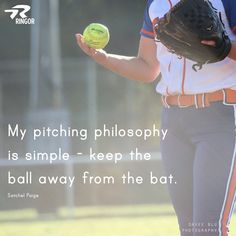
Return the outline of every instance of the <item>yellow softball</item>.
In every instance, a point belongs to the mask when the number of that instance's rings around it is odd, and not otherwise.
[[[90,23],[85,29],[83,33],[83,36],[86,44],[90,47],[96,49],[103,49],[108,44],[110,37],[109,31],[107,27],[105,25],[97,23]]]

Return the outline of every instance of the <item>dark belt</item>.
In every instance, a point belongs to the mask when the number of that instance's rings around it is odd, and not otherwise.
[[[165,107],[177,106],[181,108],[189,107],[194,106],[197,108],[200,108],[209,107],[212,102],[216,102],[221,101],[225,104],[230,105],[236,104],[236,90],[228,89],[224,89],[209,93],[205,93],[190,95],[162,95],[162,102]]]

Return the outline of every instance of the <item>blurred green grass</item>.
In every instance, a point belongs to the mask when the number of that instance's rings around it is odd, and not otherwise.
[[[74,213],[75,219],[69,219],[67,215],[71,212],[67,209],[59,209],[56,220],[53,215],[49,215],[39,218],[35,210],[0,212],[0,220],[7,222],[3,223],[0,223],[0,236],[81,236],[151,236],[175,236],[179,235],[177,221],[172,208],[170,205],[137,205],[133,206],[101,207],[86,207],[76,208],[73,213]],[[236,214],[234,214],[231,224],[231,235],[236,235]],[[27,220],[24,222],[13,222],[19,218]]]

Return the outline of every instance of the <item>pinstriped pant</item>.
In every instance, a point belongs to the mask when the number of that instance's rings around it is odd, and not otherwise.
[[[172,174],[176,183],[168,186],[171,197],[178,219],[181,236],[225,236],[229,235],[229,225],[235,203],[236,181],[236,133],[235,129],[236,123],[236,106],[230,105],[225,105],[221,102],[211,104],[208,108],[195,109],[195,107],[183,108],[174,107],[168,108],[163,108],[162,115],[162,129],[168,129],[168,133],[164,141],[160,142],[164,168],[167,175]]]

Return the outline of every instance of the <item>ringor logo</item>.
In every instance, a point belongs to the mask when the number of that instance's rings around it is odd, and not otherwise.
[[[31,8],[30,6],[26,5],[17,5],[15,6],[10,9],[4,10],[6,11],[4,12],[11,13],[10,18],[13,19],[19,14],[19,15],[21,18],[25,18],[27,17],[26,14]]]
[[[32,6],[26,5],[19,4],[14,6],[10,9],[5,10],[3,11],[7,13],[11,13],[10,16],[11,19],[14,20],[15,20],[15,24],[21,24],[19,25],[26,24],[35,24],[35,20],[36,19],[27,17],[26,13],[30,11],[31,7]]]

